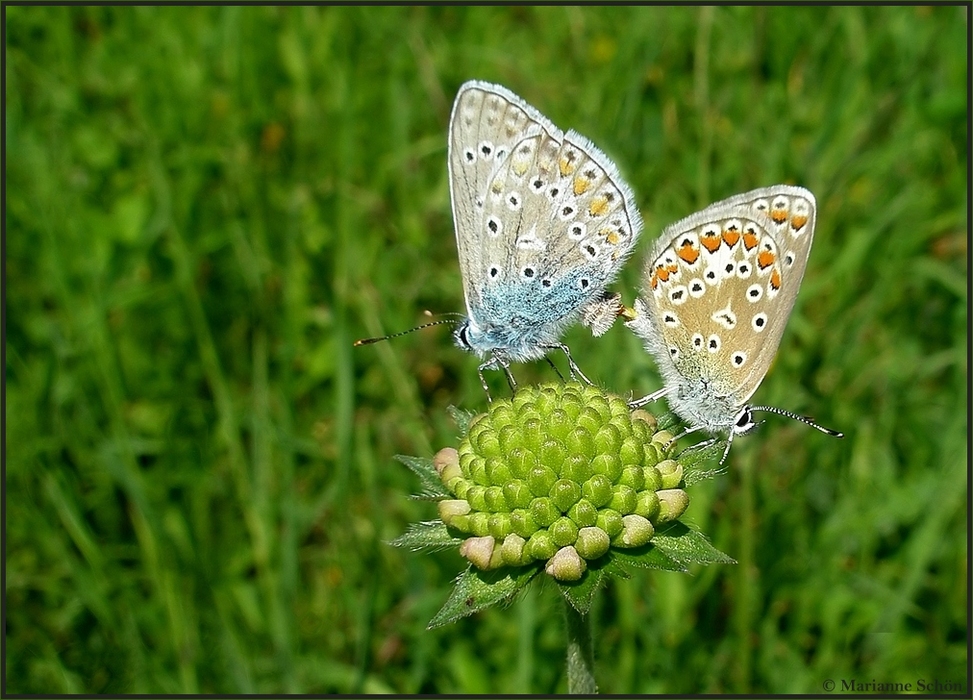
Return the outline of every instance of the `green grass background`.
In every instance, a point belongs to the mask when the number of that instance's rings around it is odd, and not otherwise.
[[[463,565],[455,551],[418,556],[384,544],[435,509],[407,498],[419,483],[392,455],[427,455],[456,441],[445,407],[483,408],[475,358],[452,346],[448,328],[429,329],[387,343],[353,350],[353,339],[410,328],[432,312],[464,310],[450,211],[445,152],[448,115],[457,86],[472,77],[504,83],[564,128],[577,128],[613,157],[633,187],[646,224],[639,251],[615,286],[631,303],[643,255],[664,225],[730,194],[779,182],[803,184],[818,196],[818,225],[808,270],[777,359],[755,400],[812,415],[848,434],[838,441],[778,416],[734,446],[726,476],[694,487],[688,519],[740,563],[679,575],[644,571],[599,593],[594,613],[599,686],[615,693],[818,693],[827,680],[967,683],[967,592],[967,22],[964,8],[362,8],[6,7],[6,689],[22,693],[553,692],[565,690],[561,601],[552,586],[540,585],[515,602],[434,631],[424,630]],[[614,391],[642,394],[660,386],[651,359],[621,324],[596,341],[580,326],[565,336],[584,371]],[[545,362],[513,368],[522,383],[554,379]],[[507,392],[501,374],[489,373],[494,392]]]

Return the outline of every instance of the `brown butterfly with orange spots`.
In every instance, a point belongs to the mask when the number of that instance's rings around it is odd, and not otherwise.
[[[778,185],[741,194],[714,204],[666,228],[649,257],[644,273],[642,295],[635,303],[633,318],[626,323],[645,343],[646,348],[655,356],[665,385],[662,389],[632,403],[638,407],[665,395],[673,411],[691,424],[682,434],[702,430],[712,433],[728,433],[724,461],[734,436],[748,433],[756,426],[752,412],[768,411],[798,419],[830,435],[842,436],[803,417],[777,408],[747,404],[769,369],[799,289],[811,248],[816,216],[815,196],[802,187]]]

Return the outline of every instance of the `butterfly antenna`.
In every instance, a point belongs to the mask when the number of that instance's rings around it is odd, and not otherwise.
[[[844,434],[838,431],[833,430],[820,425],[814,422],[811,418],[799,415],[783,409],[769,406],[750,407],[750,411],[760,411],[769,412],[788,417],[806,424],[816,429],[825,434],[839,438],[843,438]]]
[[[368,338],[356,340],[353,344],[354,347],[357,347],[391,339],[397,337],[405,335],[425,328],[457,322],[452,319],[442,319],[424,324],[405,331],[394,333],[379,337]]]

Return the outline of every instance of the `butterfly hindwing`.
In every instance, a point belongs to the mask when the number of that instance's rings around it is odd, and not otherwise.
[[[803,188],[780,185],[745,193],[717,203],[666,228],[655,247],[644,272],[643,308],[652,328],[637,324],[633,326],[642,336],[653,332],[655,339],[647,339],[666,380],[692,387],[703,384],[714,397],[725,397],[730,408],[742,407],[760,384],[776,352],[805,270],[814,228],[815,206],[813,195]]]

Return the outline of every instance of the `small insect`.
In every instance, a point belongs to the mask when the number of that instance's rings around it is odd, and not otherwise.
[[[623,308],[619,296],[606,291],[635,246],[642,224],[632,193],[611,160],[586,138],[570,130],[566,134],[521,98],[502,86],[474,80],[460,86],[451,115],[448,141],[448,168],[454,225],[468,316],[458,322],[453,333],[456,345],[481,357],[478,376],[490,397],[483,373],[485,369],[503,369],[512,388],[516,386],[509,364],[539,359],[555,348],[565,352],[571,373],[589,382],[559,339],[569,325],[580,319],[597,337],[607,331]]]
[[[771,406],[752,406],[748,403],[767,372],[774,357],[804,273],[812,241],[816,216],[815,198],[808,190],[795,186],[779,185],[743,193],[712,205],[666,228],[649,256],[643,274],[643,291],[627,324],[644,342],[647,350],[655,356],[665,387],[632,403],[638,407],[665,395],[673,411],[690,424],[681,435],[701,430],[729,434],[721,463],[725,460],[734,437],[748,433],[756,426],[752,413],[764,410],[797,419],[827,434],[842,438],[842,434],[818,425],[810,419]]]

